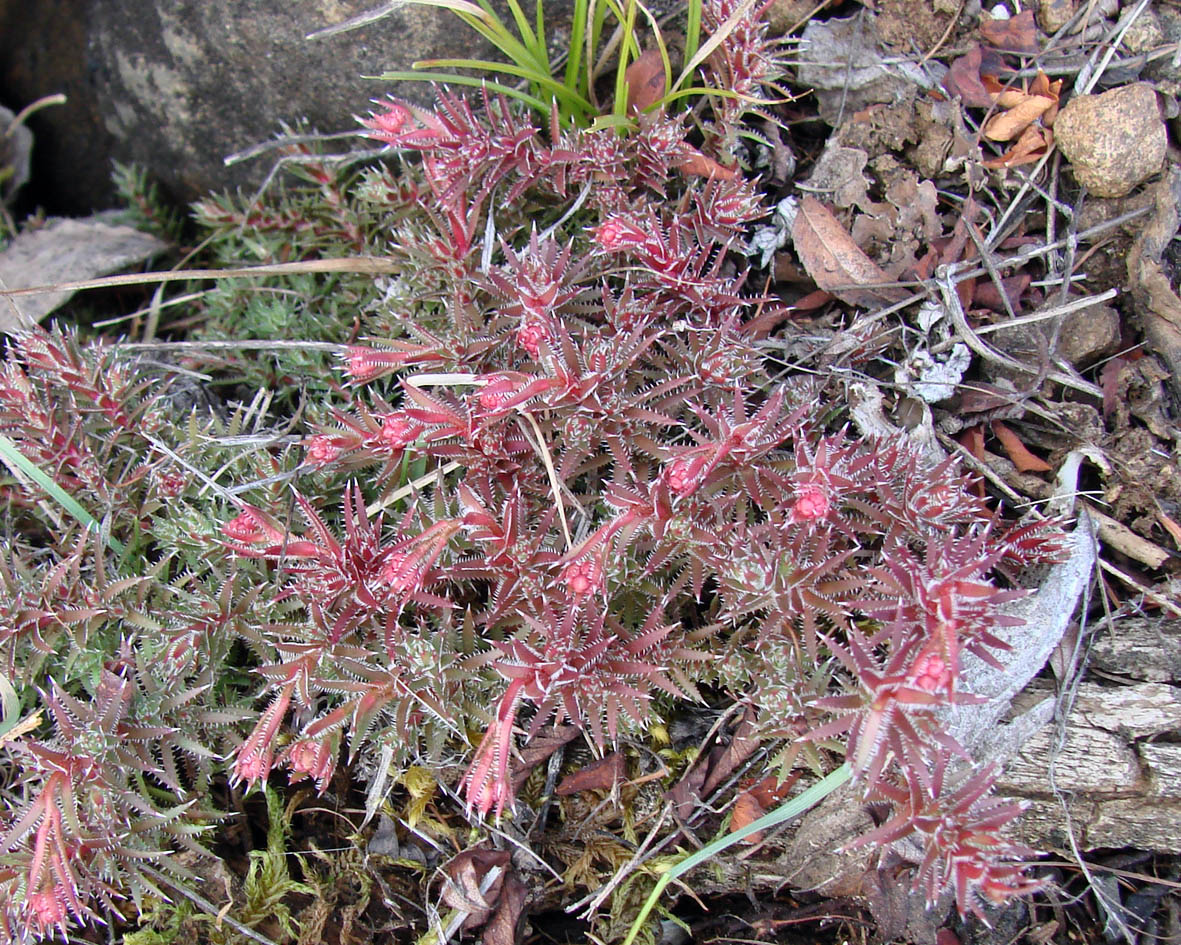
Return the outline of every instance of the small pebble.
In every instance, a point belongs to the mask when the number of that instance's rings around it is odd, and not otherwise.
[[[1069,22],[1075,13],[1074,0],[1040,0],[1038,11],[1038,24],[1045,33],[1050,34],[1055,33]]]
[[[1166,153],[1167,141],[1166,127],[1160,113],[1155,92],[1148,84],[1136,83],[1096,95],[1076,96],[1067,103],[1057,117],[1053,129],[1057,146],[1070,162],[1076,178],[1092,195],[1102,197],[1122,197],[1160,169]]]

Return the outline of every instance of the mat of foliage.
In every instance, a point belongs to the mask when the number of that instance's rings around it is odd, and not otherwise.
[[[991,793],[998,768],[956,741],[951,709],[976,703],[969,666],[1005,666],[1014,602],[1038,581],[1029,568],[1063,559],[1075,493],[1107,493],[1108,610],[1177,609],[1167,570],[1180,535],[1176,481],[1158,477],[1177,441],[1168,372],[1124,330],[1084,351],[1071,347],[1127,278],[1103,263],[1128,248],[1127,220],[1176,221],[1176,201],[1115,203],[1084,219],[1053,151],[1053,114],[1066,92],[1035,67],[1055,47],[1020,15],[1003,29],[964,12],[919,16],[926,52],[883,58],[881,43],[900,45],[901,5],[881,3],[877,21],[850,4],[770,28],[792,5],[709,0],[653,33],[632,4],[617,9],[632,39],[598,85],[586,61],[531,88],[441,86],[432,110],[391,97],[375,104],[353,152],[331,153],[311,134],[288,135],[276,177],[261,194],[210,196],[179,224],[135,171],[119,172],[135,220],[235,277],[178,280],[106,326],[79,302],[73,319],[13,337],[0,376],[0,449],[5,538],[0,568],[1,937],[95,940],[117,932],[129,943],[513,940],[661,940],[675,929],[773,939],[798,923],[839,921],[855,935],[867,897],[880,927],[898,906],[886,891],[826,902],[777,894],[783,871],[741,880],[742,856],[770,864],[784,838],[757,834],[683,881],[683,894],[726,877],[772,895],[771,905],[729,922],[666,895],[648,923],[631,928],[657,878],[706,841],[748,825],[844,762],[876,825],[852,841],[875,852],[873,871],[946,915],[989,916],[1062,875],[1032,868],[1010,829],[1022,806]],[[857,98],[870,80],[903,83],[887,105]],[[832,46],[850,66],[826,85],[821,52]],[[677,29],[687,34],[685,83],[677,85]],[[540,28],[521,56],[544,53]]]

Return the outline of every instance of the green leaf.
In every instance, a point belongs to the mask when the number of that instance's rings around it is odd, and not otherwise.
[[[494,81],[457,74],[402,71],[392,71],[373,77],[385,81],[441,82],[478,88],[486,87],[512,98],[518,99],[544,115],[548,115],[550,106],[543,100],[520,90]]]
[[[22,474],[31,479],[55,500],[81,524],[88,530],[102,534],[102,529],[98,521],[69,494],[48,475],[24,455],[12,440],[0,433],[0,458],[18,478]],[[120,556],[125,550],[123,544],[108,534],[103,535],[106,544]]]
[[[632,945],[665,888],[674,880],[695,867],[705,862],[754,833],[773,827],[797,817],[825,798],[848,780],[852,773],[847,763],[843,763],[840,767],[796,797],[737,831],[726,834],[703,847],[661,875],[632,926],[623,945]]]
[[[592,110],[591,104],[551,76],[512,64],[481,60],[463,59],[432,59],[413,62],[412,69],[449,69],[462,68],[511,75],[526,79],[531,83],[552,92],[563,104],[583,112],[588,112]]]

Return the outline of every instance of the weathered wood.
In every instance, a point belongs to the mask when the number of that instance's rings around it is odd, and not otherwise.
[[[1181,848],[1181,745],[1152,741],[1181,731],[1181,687],[1158,683],[1141,683],[1124,686],[1083,683],[1078,690],[1076,700],[1063,728],[1048,725],[1022,746],[998,782],[997,793],[1029,800],[1030,806],[1016,832],[1022,841],[1036,848],[1068,848],[1067,819],[1080,849],[1130,846],[1149,850],[1175,852]],[[1046,689],[1026,691],[1013,707],[1044,697]]]
[[[1114,628],[1106,625],[1097,632],[1090,652],[1089,667],[1102,672],[1120,675],[1135,680],[1154,682],[1181,681],[1181,619],[1127,617],[1117,620]]]

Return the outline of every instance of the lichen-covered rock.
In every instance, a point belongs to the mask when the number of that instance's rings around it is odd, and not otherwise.
[[[1070,162],[1076,178],[1091,194],[1101,197],[1122,197],[1146,179],[1159,171],[1166,153],[1167,135],[1154,90],[1146,84],[1139,83],[1118,88],[1096,95],[1083,95],[1072,98],[1060,112],[1054,125],[1055,140],[1061,151]]]
[[[69,104],[42,110],[29,122],[37,139],[32,196],[56,212],[82,212],[114,204],[110,161],[135,162],[148,167],[174,197],[190,200],[212,189],[257,186],[269,171],[275,155],[225,168],[222,158],[273,136],[281,127],[304,118],[321,133],[357,129],[352,115],[367,112],[368,100],[394,90],[393,84],[364,78],[392,70],[406,70],[414,60],[436,57],[499,56],[449,11],[409,4],[371,25],[319,40],[306,40],[307,33],[341,23],[378,5],[367,0],[0,0],[0,84],[14,109],[48,93],[65,92]],[[429,84],[400,83],[397,93],[427,105],[434,99]],[[546,21],[568,27],[570,0],[545,3]]]

